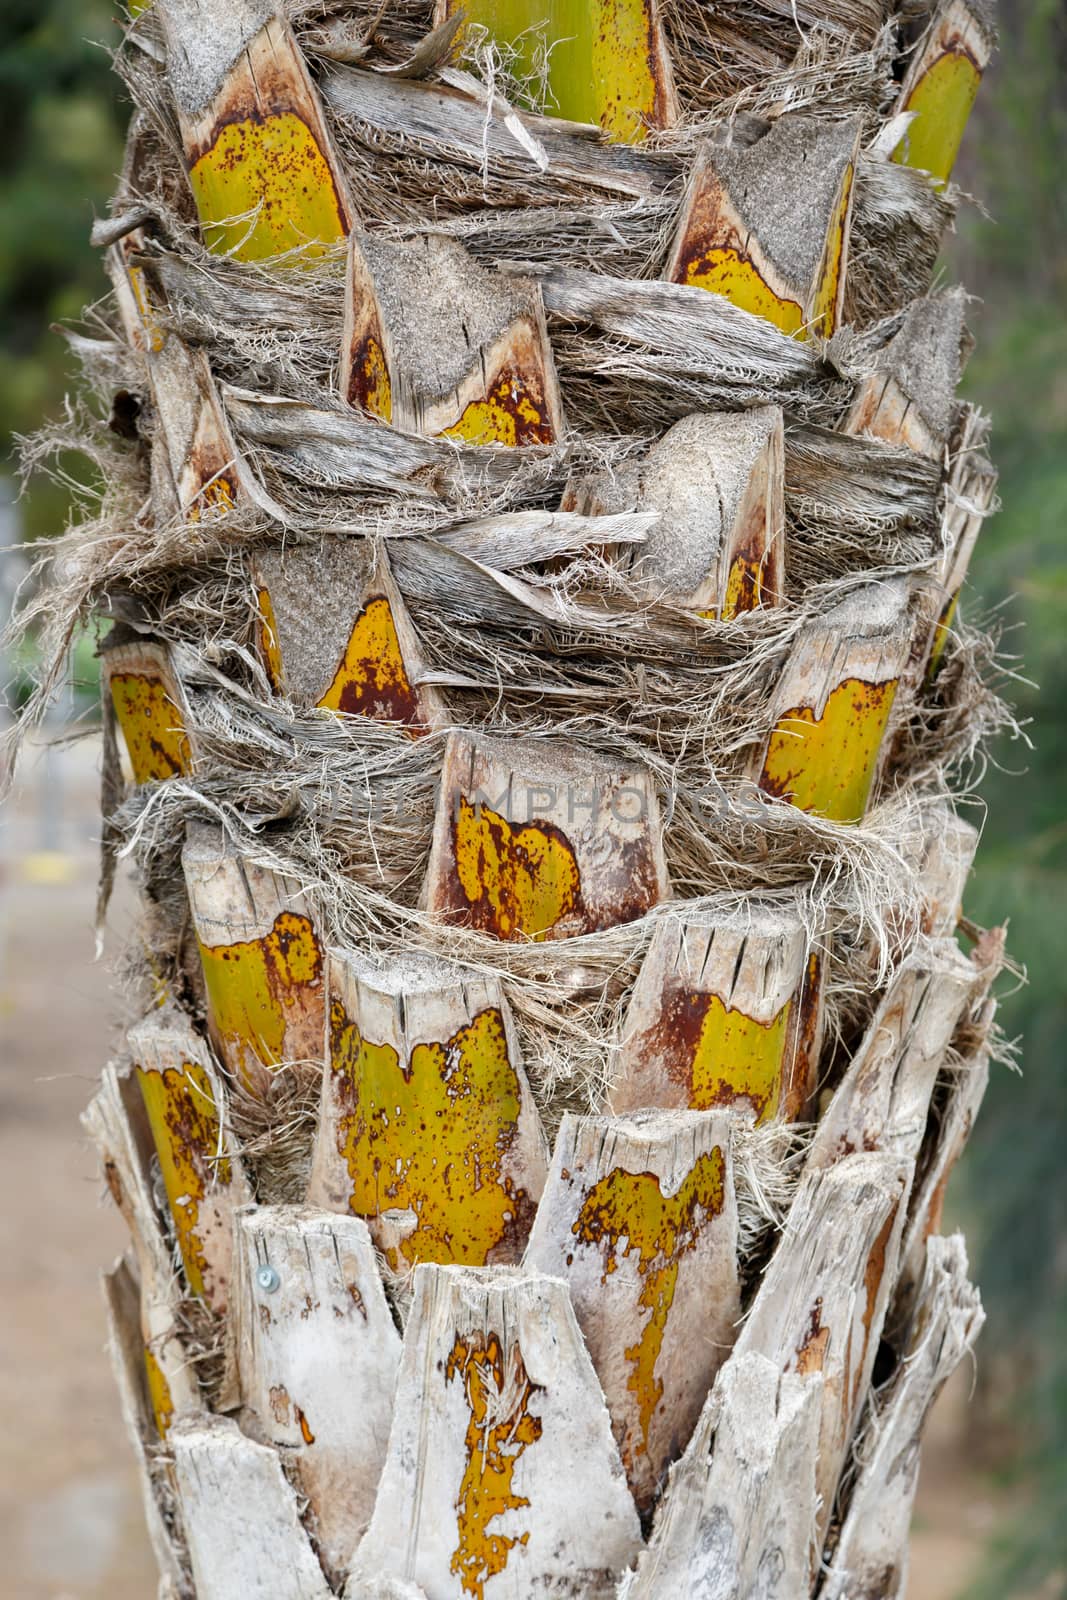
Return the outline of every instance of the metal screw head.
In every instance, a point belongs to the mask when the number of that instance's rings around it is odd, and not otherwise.
[[[256,1280],[260,1289],[267,1293],[272,1293],[276,1291],[280,1284],[279,1274],[271,1265],[265,1264],[258,1267],[256,1274]]]

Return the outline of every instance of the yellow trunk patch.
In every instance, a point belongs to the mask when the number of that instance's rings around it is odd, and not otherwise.
[[[205,1296],[204,1276],[207,1264],[198,1227],[200,1203],[210,1189],[228,1186],[231,1180],[231,1163],[220,1155],[220,1123],[211,1087],[202,1065],[186,1062],[179,1071],[136,1068],[190,1291],[197,1297]]]
[[[318,704],[323,708],[402,724],[414,730],[425,731],[426,724],[420,709],[418,697],[408,677],[390,604],[384,596],[369,598],[356,620],[345,653],[329,688]]]
[[[951,175],[969,116],[981,82],[981,74],[971,57],[964,52],[948,51],[935,60],[914,86],[901,110],[914,111],[916,115],[892,157],[895,162],[926,170],[943,185]]]
[[[174,1406],[169,1383],[154,1353],[146,1346],[144,1352],[144,1357],[149,1403],[161,1438],[165,1439],[174,1416]]]
[[[536,395],[521,375],[506,370],[496,381],[486,399],[473,401],[467,405],[458,421],[440,432],[439,437],[459,438],[472,445],[500,444],[512,447],[552,443],[555,436],[551,423],[543,413],[540,394]]]
[[[701,1156],[674,1195],[664,1197],[658,1179],[650,1172],[633,1174],[618,1168],[601,1179],[587,1192],[572,1231],[580,1242],[604,1250],[604,1281],[618,1269],[620,1243],[624,1257],[635,1251],[642,1285],[638,1303],[649,1315],[639,1340],[624,1351],[632,1372],[626,1383],[637,1405],[642,1437],[640,1442],[627,1438],[622,1447],[624,1463],[630,1471],[635,1456],[648,1451],[650,1425],[663,1396],[664,1384],[655,1374],[683,1256],[694,1248],[708,1222],[722,1209],[724,1164],[719,1147]]]
[[[302,245],[310,256],[322,255],[323,248],[346,237],[344,213],[328,163],[307,124],[291,111],[229,122],[222,127],[213,146],[194,163],[189,175],[208,249],[218,254],[231,254],[238,260],[263,260]]]
[[[808,335],[829,338],[836,329],[838,292],[845,249],[846,224],[854,170],[849,166],[829,231],[821,271],[812,304],[812,314]]]
[[[260,658],[274,693],[282,693],[284,685],[284,671],[280,648],[276,618],[270,594],[264,586],[257,590],[257,603],[259,615],[257,625],[257,638]]]
[[[312,924],[307,916],[283,911],[275,920],[272,931],[263,938],[210,947],[198,941],[213,1030],[222,1042],[228,1058],[237,1061],[246,1086],[254,1091],[256,1066],[272,1068],[285,1059],[286,1030],[294,1009],[303,1009],[322,984],[322,957]]]
[[[688,285],[701,287],[724,297],[740,308],[769,321],[787,334],[801,334],[804,318],[803,307],[796,301],[778,296],[769,286],[750,260],[733,248],[724,246],[712,248],[690,258],[685,264],[681,281]]]
[[[762,602],[762,563],[743,556],[737,558],[731,565],[721,612],[721,619],[725,621],[736,619],[739,615],[759,607]]]
[[[563,832],[548,822],[531,822],[518,828],[486,805],[472,805],[462,796],[453,822],[456,876],[470,911],[470,925],[504,940],[544,938],[561,919],[580,907],[580,874],[574,853]]]
[[[638,143],[646,139],[649,126],[664,126],[668,110],[668,97],[649,0],[461,0],[465,15],[464,34],[471,24],[486,27],[492,39],[516,54],[510,70],[519,81],[540,79],[547,45],[547,97],[545,108],[549,115],[599,125],[617,142]],[[450,0],[449,14],[460,8],[459,0]]]
[[[162,680],[144,673],[123,672],[111,674],[110,689],[115,713],[122,731],[135,781],[139,784],[185,774],[191,769],[191,752],[180,712],[170,697]]]
[[[515,1514],[528,1508],[531,1501],[513,1490],[514,1467],[527,1448],[537,1443],[542,1435],[542,1421],[530,1411],[530,1402],[539,1387],[528,1378],[519,1348],[513,1347],[507,1371],[499,1335],[488,1331],[482,1335],[457,1336],[445,1367],[445,1384],[461,1381],[470,1414],[465,1436],[466,1462],[456,1502],[458,1543],[450,1562],[450,1572],[460,1580],[463,1593],[484,1600],[486,1583],[505,1569],[513,1546],[527,1544],[530,1532],[504,1534],[489,1531],[490,1523],[507,1514],[515,1527]]]
[[[518,1256],[532,1220],[533,1199],[502,1170],[518,1131],[521,1102],[520,1080],[509,1056],[503,1018],[497,1007],[486,1008],[447,1040],[416,1044],[405,1064],[392,1045],[366,1042],[338,1000],[330,1008],[331,1070],[338,1099],[347,1108],[338,1125],[338,1150],[345,1160],[353,1185],[350,1208],[367,1219],[389,1210],[410,1210],[416,1218],[413,1230],[400,1244],[399,1253],[410,1266],[422,1261],[482,1266],[501,1245],[514,1241],[511,1259]],[[390,1265],[398,1267],[397,1251],[388,1251]]]
[[[353,358],[347,397],[351,405],[361,408],[387,422],[392,422],[392,395],[391,380],[384,352],[378,339],[369,334]]]
[[[690,1071],[690,1108],[704,1110],[745,1100],[750,1102],[759,1123],[774,1117],[779,1109],[783,1084],[784,1059],[792,1001],[787,1002],[769,1024],[762,1024],[739,1010],[725,1005],[716,995],[691,997],[705,1008]]]
[[[784,713],[771,736],[759,783],[765,792],[790,801],[800,809],[844,824],[861,821],[867,806],[877,766],[877,759],[898,686],[897,678],[877,685],[853,678],[845,679],[828,696],[823,714],[817,721],[811,707],[801,706]]]

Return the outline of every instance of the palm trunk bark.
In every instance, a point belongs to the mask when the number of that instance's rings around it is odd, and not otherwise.
[[[975,835],[950,804],[964,761],[1007,713],[982,675],[988,645],[957,613],[971,548],[995,497],[982,417],[954,397],[967,342],[961,292],[929,293],[938,235],[957,203],[950,170],[994,36],[985,11],[956,0],[901,30],[874,1],[710,11],[687,0],[506,0],[274,10],[250,0],[157,0],[132,21],[120,60],[138,106],[113,221],[99,227],[116,290],[109,336],[82,344],[98,390],[122,390],[138,436],[116,447],[100,517],[54,569],[59,628],[95,610],[119,619],[104,649],[107,841],[134,860],[146,902],[137,1020],[86,1116],[132,1247],[104,1281],[113,1354],[166,1600],[581,1597],[902,1596],[922,1419],[982,1323],[961,1240],[938,1237],[943,1189],[978,1108],[996,1038],[990,988],[1003,956],[997,935],[955,943]]]

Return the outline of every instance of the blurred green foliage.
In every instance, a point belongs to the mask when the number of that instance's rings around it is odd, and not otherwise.
[[[969,610],[999,608],[1021,675],[1014,696],[1032,748],[1005,742],[982,786],[990,810],[967,911],[981,923],[1009,920],[1011,950],[1027,967],[1030,985],[1004,1001],[1003,1024],[1020,1042],[1024,1077],[997,1070],[962,1172],[975,1267],[991,1314],[986,1343],[1012,1353],[1012,1369],[1028,1377],[1027,1388],[991,1398],[1017,1420],[1021,1464],[1035,1474],[1037,1511],[1000,1544],[982,1593],[1001,1600],[1067,1569],[1067,1165],[1063,1153],[1067,1116],[1065,936],[1067,909],[1067,720],[1067,418],[1067,190],[1061,174],[1067,145],[1067,17],[1061,0],[1000,0],[1002,51],[982,90],[957,176],[993,216],[965,206],[946,255],[947,271],[982,297],[970,320],[979,340],[964,390],[993,414],[1003,510],[986,525],[973,563]],[[119,167],[126,111],[104,47],[118,41],[118,24],[102,0],[6,0],[0,19],[0,96],[7,135],[0,147],[0,433],[26,432],[60,409],[72,362],[50,327],[106,292],[105,279],[87,238],[93,214],[102,210]],[[66,521],[63,491],[42,481],[23,508],[27,537],[55,534]]]

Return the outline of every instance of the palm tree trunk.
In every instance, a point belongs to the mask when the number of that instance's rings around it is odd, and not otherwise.
[[[50,591],[58,631],[105,613],[106,843],[133,859],[145,902],[141,948],[126,958],[137,1015],[86,1116],[132,1248],[104,1281],[115,1368],[168,1600],[589,1597],[902,1596],[922,1420],[983,1321],[961,1239],[938,1236],[942,1197],[988,1076],[1002,940],[960,919],[977,834],[955,811],[970,756],[1008,714],[991,687],[991,646],[956,607],[971,549],[995,496],[983,418],[954,394],[967,343],[961,292],[929,293],[938,238],[957,203],[950,170],[994,38],[984,11],[954,0],[901,31],[873,0],[707,10],[690,0],[349,4],[275,12],[250,0],[157,0],[133,19],[119,59],[136,106],[114,218],[97,229],[116,287],[110,324],[80,344],[93,386],[137,425],[90,448],[109,464],[98,520],[68,536]]]

